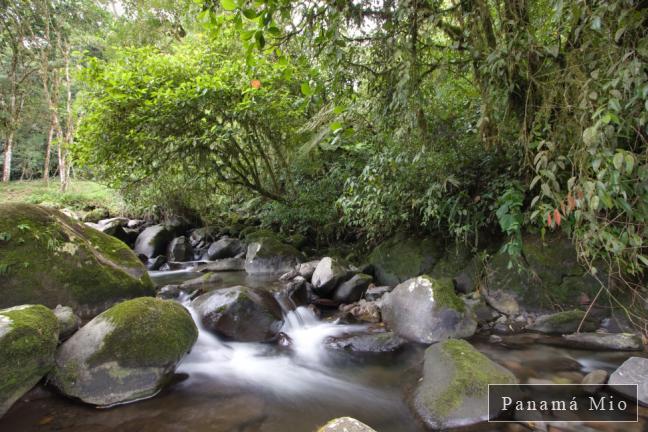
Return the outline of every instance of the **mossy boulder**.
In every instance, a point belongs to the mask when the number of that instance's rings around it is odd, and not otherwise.
[[[180,303],[144,297],[119,303],[96,317],[77,332],[61,346],[56,355],[55,366],[49,377],[51,383],[64,394],[92,405],[105,406],[135,401],[155,395],[169,380],[179,362],[191,348],[197,339],[198,331],[188,311]]]
[[[119,300],[154,294],[153,286],[143,265],[134,253],[122,242],[75,221],[54,209],[29,204],[1,204],[0,212],[0,307],[8,307],[23,304],[37,303],[53,308],[60,304],[70,306],[83,318],[91,318]]]
[[[41,305],[23,305],[0,310],[0,417],[5,414],[12,404],[35,385],[43,376],[47,374],[54,364],[54,356],[59,336],[57,319],[51,310]]]
[[[381,285],[394,285],[416,276],[429,273],[443,254],[443,248],[439,241],[429,238],[422,238],[409,237],[404,234],[397,235],[383,242],[372,251],[368,258],[368,262],[373,266],[376,282]]]
[[[274,237],[265,237],[254,242],[250,243],[247,249],[245,264],[245,271],[249,274],[283,274],[293,269],[298,263],[302,261],[302,254],[292,246],[283,243]]]
[[[197,297],[192,304],[199,316],[204,327],[208,330],[218,335],[232,340],[246,342],[264,342],[274,340],[283,324],[280,306],[272,295],[267,291],[260,289],[243,286],[234,286],[215,290]]]
[[[317,432],[376,432],[375,430],[363,423],[353,418],[349,417],[341,417],[329,421],[323,426],[319,428]]]
[[[468,247],[462,243],[452,243],[445,248],[442,255],[431,270],[427,274],[434,278],[449,278],[453,279],[456,290],[463,293],[469,293],[475,290],[479,275],[479,261],[478,257],[473,255]]]
[[[580,295],[585,294],[591,298],[595,296],[600,287],[597,281],[578,263],[576,251],[570,240],[560,234],[549,234],[543,240],[539,235],[527,234],[523,236],[522,258],[518,265],[509,265],[510,257],[505,251],[496,253],[486,267],[485,276],[485,284],[488,290],[502,289],[514,295],[522,308],[531,311],[550,311],[556,306],[567,308],[578,306]],[[605,276],[599,279],[606,280]]]
[[[415,412],[426,425],[432,429],[442,429],[462,427],[488,420],[488,384],[516,384],[516,378],[511,372],[494,362],[474,348],[471,344],[463,340],[451,339],[431,346],[425,352],[422,380],[415,391],[412,403]]]
[[[580,330],[586,332],[595,331],[598,326],[598,320],[590,315],[586,316],[585,312],[581,310],[576,309],[565,311],[539,316],[531,325],[527,326],[528,330],[549,334],[566,334],[576,332],[581,322],[585,319]]]
[[[203,258],[208,260],[212,260],[228,258],[232,258],[246,251],[245,245],[238,239],[225,236],[212,243],[207,250]]]
[[[464,338],[472,336],[475,332],[477,324],[472,311],[455,293],[452,281],[448,278],[436,279],[424,275],[406,281],[398,285],[390,292],[383,296],[381,309],[383,321],[397,334],[411,341],[422,343],[434,343],[450,338]]]

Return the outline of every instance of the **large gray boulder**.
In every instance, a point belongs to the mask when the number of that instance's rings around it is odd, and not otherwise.
[[[475,332],[477,324],[472,312],[455,293],[451,279],[433,279],[428,276],[420,276],[406,281],[395,287],[393,291],[383,296],[381,309],[383,321],[396,333],[409,340],[422,343],[434,343],[450,338],[466,338],[472,336]]]
[[[638,401],[643,405],[648,406],[648,359],[640,357],[631,357],[611,374],[608,383],[613,386],[619,384],[638,384]],[[617,390],[632,398],[636,397],[634,388],[630,393],[625,387],[617,387]]]
[[[273,237],[264,237],[248,245],[245,263],[245,271],[249,274],[282,274],[291,270],[300,262],[302,257],[300,252],[292,246],[283,243]]]
[[[197,297],[192,303],[199,316],[204,327],[209,330],[219,335],[236,341],[251,342],[262,342],[274,340],[283,324],[280,306],[272,295],[265,290],[243,286],[236,286],[215,290]]]
[[[522,244],[522,253],[525,259],[517,265],[510,266],[510,257],[506,251],[495,253],[485,268],[484,283],[488,290],[502,289],[515,296],[522,309],[529,311],[544,312],[555,309],[557,304],[564,309],[569,309],[580,305],[580,297],[585,295],[593,299],[600,288],[599,282],[585,270],[583,266],[579,263],[575,247],[566,236],[559,234],[548,234],[543,237],[536,234],[524,234]],[[599,274],[599,280],[606,280],[605,275]]]
[[[333,300],[340,303],[353,303],[358,301],[363,297],[369,286],[372,283],[373,279],[370,275],[360,273],[355,275],[350,279],[342,283],[336,288],[333,296]]]
[[[23,305],[0,310],[0,418],[8,411],[12,404],[35,385],[42,377],[48,373],[54,363],[54,355],[58,341],[58,322],[52,311],[41,305]]]
[[[416,413],[429,428],[437,430],[467,426],[488,420],[488,384],[516,384],[516,378],[511,372],[493,361],[478,351],[470,344],[463,340],[450,339],[430,346],[425,353],[422,379],[415,392],[412,404]]]
[[[244,244],[240,240],[226,236],[211,244],[208,249],[203,258],[209,260],[213,260],[234,257],[246,251]]]
[[[120,300],[154,294],[153,285],[143,264],[128,246],[119,240],[76,222],[55,209],[25,204],[0,204],[0,259],[0,263],[6,267],[0,276],[0,308],[29,304],[41,304],[51,309],[60,304],[72,307],[81,318],[91,318]]]
[[[585,317],[585,311],[574,309],[575,310],[565,311],[539,316],[531,325],[527,326],[528,330],[549,334],[564,334],[576,332],[581,322]],[[587,332],[595,331],[598,326],[598,321],[589,315],[584,321],[580,330]]]
[[[320,260],[315,269],[311,281],[315,291],[318,295],[327,296],[331,294],[340,283],[348,279],[350,275],[350,270],[342,261],[336,258],[326,257]]]
[[[170,242],[172,241],[175,235],[173,228],[162,224],[158,224],[146,228],[140,233],[135,242],[134,250],[137,255],[143,255],[150,259],[160,255],[164,255]]]
[[[123,302],[97,316],[77,332],[61,346],[56,355],[56,365],[49,377],[50,382],[63,394],[92,405],[105,406],[135,401],[153,396],[168,382],[179,362],[192,347],[197,338],[198,332],[189,312],[177,302],[148,298],[139,298]]]
[[[368,258],[369,263],[373,266],[376,282],[381,285],[394,285],[416,276],[426,274],[432,270],[443,254],[443,248],[441,244],[433,239],[409,237],[401,233],[383,242],[372,251]]]
[[[190,261],[193,257],[193,250],[191,245],[188,239],[184,236],[180,236],[173,239],[169,244],[167,251],[167,260],[170,262],[179,262]]]

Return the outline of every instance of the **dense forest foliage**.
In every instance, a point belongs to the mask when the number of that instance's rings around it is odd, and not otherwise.
[[[286,234],[303,234],[312,244],[356,243],[368,246],[400,230],[439,234],[476,246],[484,235],[503,235],[512,263],[521,258],[522,233],[560,231],[572,237],[583,263],[595,271],[602,268],[618,282],[633,288],[643,283],[648,265],[648,25],[648,2],[635,0],[417,0],[349,1],[232,0],[181,2],[158,0],[107,2],[84,0],[2,0],[0,11],[0,77],[4,180],[59,175],[64,188],[69,175],[98,179],[120,189],[139,212],[152,215],[177,213],[224,225],[250,219]]]

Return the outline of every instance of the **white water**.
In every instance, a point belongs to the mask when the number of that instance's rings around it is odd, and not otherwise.
[[[189,385],[210,380],[221,385],[253,388],[269,393],[278,398],[292,400],[328,400],[343,395],[360,403],[366,403],[370,398],[373,405],[393,403],[393,398],[375,389],[352,383],[327,365],[327,349],[324,345],[327,338],[362,331],[367,326],[359,325],[343,325],[320,321],[311,310],[302,306],[285,314],[282,330],[292,341],[291,347],[282,349],[272,345],[258,343],[226,342],[204,329],[187,299],[182,302],[190,311],[199,330],[198,339],[191,352],[183,361],[177,371],[190,375],[185,383]]]

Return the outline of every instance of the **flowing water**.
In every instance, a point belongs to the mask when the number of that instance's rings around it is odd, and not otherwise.
[[[290,347],[267,344],[226,342],[202,329],[198,319],[199,337],[191,352],[178,367],[176,381],[152,399],[109,409],[96,409],[65,399],[40,385],[14,406],[0,421],[0,431],[107,431],[156,431],[273,432],[312,431],[329,419],[342,416],[352,416],[370,425],[379,432],[422,431],[423,427],[415,421],[404,400],[404,396],[415,382],[423,351],[423,347],[411,346],[398,353],[364,356],[329,350],[324,346],[327,338],[366,330],[363,325],[344,325],[318,319],[311,310],[303,307],[285,311],[283,332],[293,341]],[[471,342],[485,354],[508,367],[524,382],[529,378],[559,378],[577,380],[579,376],[597,368],[613,370],[633,353],[594,353],[532,344],[515,349],[489,344],[485,339],[475,338]],[[248,277],[242,272],[222,273],[223,280],[214,288],[242,284],[274,290],[280,285],[273,279]],[[562,430],[586,431],[597,430],[639,431],[646,430],[645,418],[640,424],[566,424]],[[153,280],[159,285],[176,283],[201,275],[188,271],[152,272]],[[469,429],[477,431],[527,431],[518,424],[483,424]],[[195,315],[187,299],[180,299]]]

